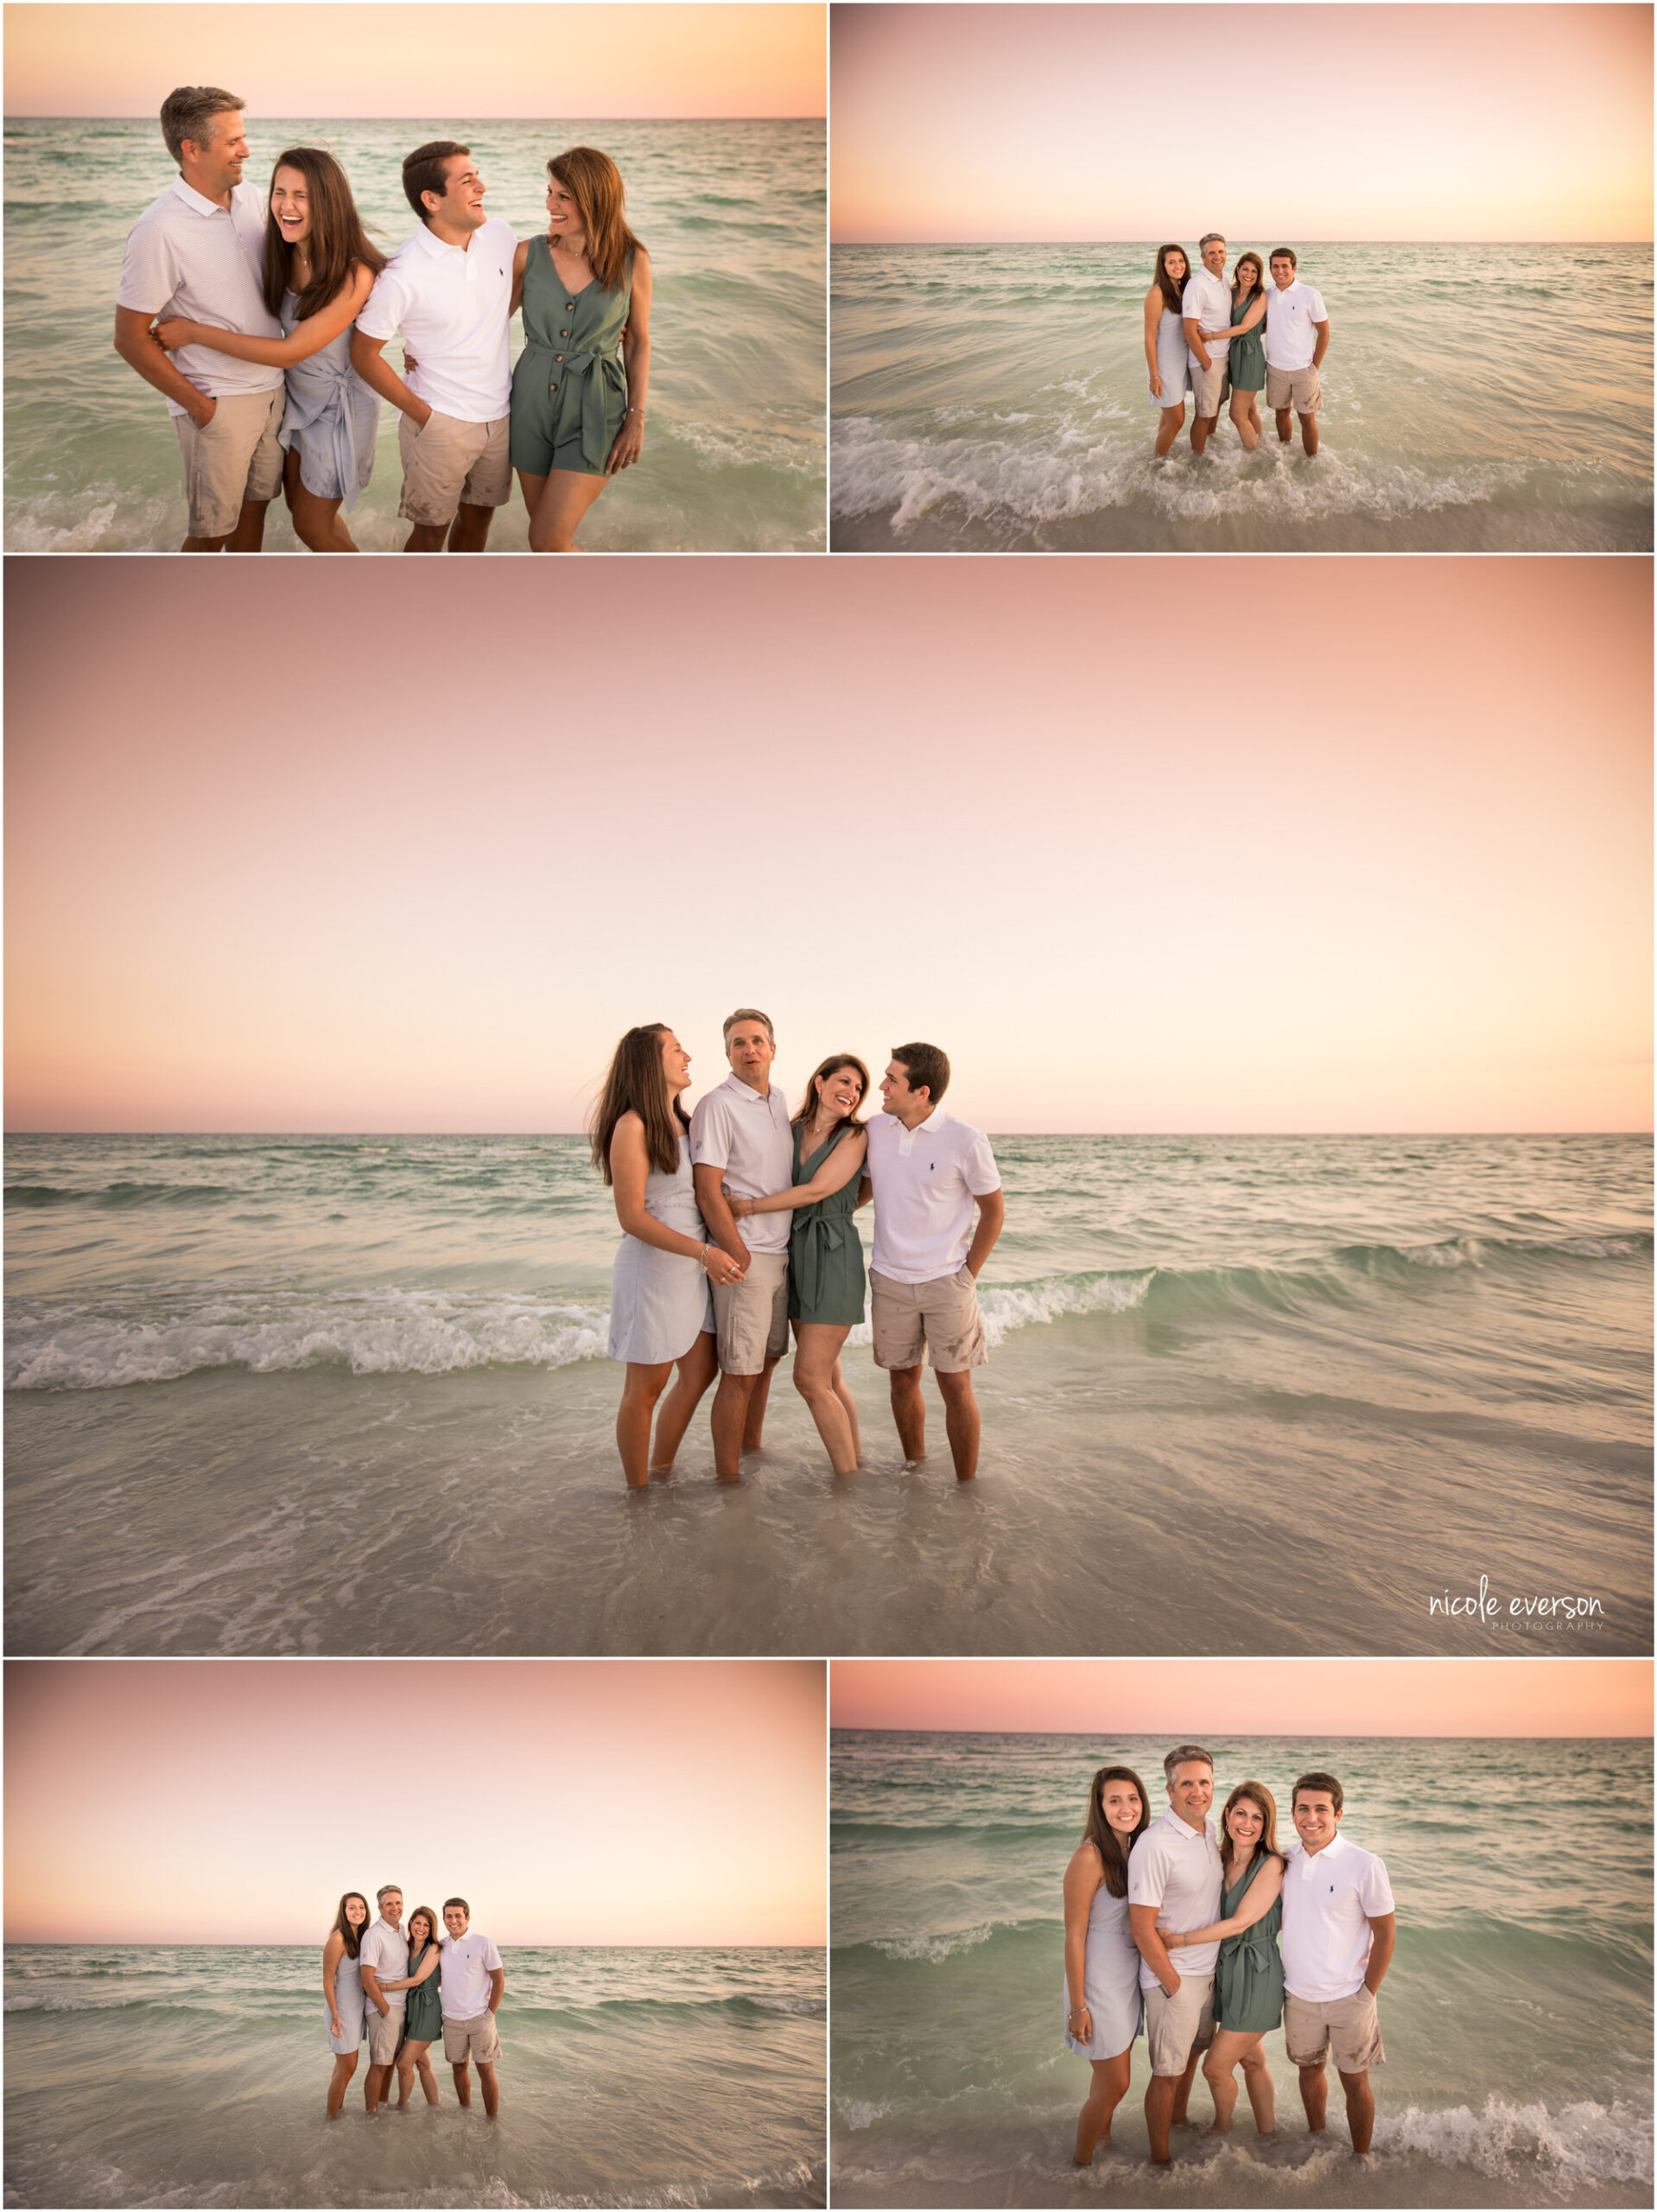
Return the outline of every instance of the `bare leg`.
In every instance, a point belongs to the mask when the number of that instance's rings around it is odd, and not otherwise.
[[[1155,448],[1156,457],[1165,457],[1171,448],[1184,423],[1184,408],[1183,399],[1178,407],[1164,408],[1161,411]]]
[[[359,2054],[354,2052],[336,2056],[327,2097],[327,2112],[329,2118],[336,2117],[341,2110],[347,2085],[356,2069]]]
[[[402,2109],[407,2106],[411,2096],[416,2067],[412,2059],[400,2056],[395,2068],[398,2091],[397,2101],[397,2108]]]
[[[367,2113],[371,2115],[376,2113],[380,2103],[389,2094],[393,2067],[388,2063],[384,2065],[371,2064],[366,2070],[365,2080],[365,2104]]]
[[[266,511],[269,500],[244,499],[237,526],[225,543],[226,551],[256,553],[262,550]]]
[[[1194,416],[1190,434],[1190,442],[1193,451],[1200,454],[1204,451],[1209,437],[1217,425],[1218,418],[1217,415],[1209,417]]]
[[[841,1362],[836,1358],[832,1375],[832,1388],[845,1413],[851,1433],[854,1465],[861,1464],[861,1452],[860,1424],[855,1402],[843,1377]]]
[[[772,1375],[778,1362],[777,1358],[767,1357],[760,1375],[755,1378],[753,1389],[749,1398],[740,1446],[745,1451],[758,1451],[763,1444],[763,1427]]]
[[[1203,2058],[1202,2069],[1214,2103],[1213,2133],[1224,2133],[1231,2128],[1239,2093],[1233,2069],[1241,2063],[1258,2126],[1260,2108],[1248,2070],[1252,2060],[1263,2073],[1262,2036],[1221,2029],[1216,2031],[1213,2043]],[[1267,2120],[1265,2132],[1271,2133],[1272,2120],[1270,2073],[1265,2073]]]
[[[638,1489],[647,1486],[649,1476],[649,1451],[651,1421],[657,1401],[672,1374],[672,1363],[646,1363],[626,1362],[624,1389],[616,1422],[616,1437],[627,1485]]]
[[[426,2101],[429,2106],[437,2103],[437,2076],[432,2070],[432,2063],[423,2050],[415,2063],[420,2070],[420,2085],[426,2094]],[[431,2047],[429,2043],[426,2048],[429,2051]]]
[[[732,1482],[740,1478],[740,1463],[750,1399],[760,1378],[758,1375],[739,1376],[722,1371],[710,1415],[717,1479]]]
[[[1299,418],[1304,448],[1308,455],[1313,455],[1318,451],[1319,441],[1317,416],[1302,414]]]
[[[1293,415],[1292,409],[1279,409],[1274,411],[1278,436],[1281,442],[1290,442],[1292,439]]]
[[[223,550],[226,543],[225,537],[187,537],[181,543],[181,550],[187,553],[219,552]]]
[[[295,532],[307,549],[322,552],[358,552],[340,513],[340,499],[322,499],[307,491],[302,482],[298,453],[290,448],[284,461],[284,494],[293,518]]]
[[[702,1331],[690,1351],[677,1363],[677,1376],[661,1404],[657,1421],[654,1448],[651,1457],[650,1472],[662,1476],[670,1472],[682,1438],[698,1403],[718,1373],[715,1336],[712,1331]]]
[[[484,2104],[486,2114],[492,2119],[496,2116],[498,2107],[498,2090],[494,2065],[479,2061],[477,2069],[482,2089]]]
[[[1257,418],[1251,420],[1250,410],[1254,395],[1243,392],[1234,392],[1229,409],[1229,415],[1246,450],[1252,451],[1259,442],[1260,428]]]
[[[1320,2060],[1314,2064],[1298,2068],[1300,2094],[1310,2132],[1318,2132],[1325,2128],[1327,2088],[1324,2061]]]
[[[1165,2165],[1170,2164],[1169,2136],[1176,2094],[1181,2086],[1179,2077],[1156,2075],[1146,2087],[1143,2109],[1149,2139],[1152,2163]]]
[[[1243,2084],[1249,2100],[1258,2134],[1267,2138],[1276,2133],[1274,2088],[1263,2048],[1263,2037],[1255,2037],[1252,2049],[1242,2056]]]
[[[793,1385],[806,1402],[835,1472],[844,1475],[856,1471],[858,1455],[854,1408],[848,1421],[843,1384],[836,1387],[839,1352],[849,1333],[849,1326],[819,1323],[795,1323],[797,1350],[793,1367]]]
[[[452,2065],[458,2101],[463,2108],[470,2108],[470,2082],[467,2064],[464,2063]]]
[[[1366,2072],[1357,2074],[1341,2073],[1340,2077],[1345,2094],[1346,2107],[1354,2153],[1361,2156],[1368,2153],[1370,2147],[1375,2116],[1374,2102]]]
[[[945,1402],[946,1431],[958,1479],[966,1480],[975,1477],[980,1445],[981,1419],[973,1390],[970,1369],[954,1373],[937,1373],[936,1379]]]
[[[1189,2098],[1202,2054],[1194,2050],[1190,2055],[1182,2075],[1178,2081],[1170,2118],[1172,2125],[1184,2125],[1187,2123]]]
[[[448,530],[448,549],[451,553],[481,552],[485,550],[494,512],[494,508],[462,503]]]
[[[1108,2060],[1092,2062],[1090,2091],[1078,2120],[1074,2162],[1080,2166],[1089,2164],[1099,2143],[1109,2144],[1111,2119],[1130,2085],[1131,2049]]]
[[[608,477],[557,468],[543,479],[535,479],[518,472],[530,513],[530,547],[534,552],[568,552],[579,550],[575,543],[575,534],[585,514],[607,486]],[[534,497],[530,496],[532,484],[541,486]]]
[[[923,1369],[918,1363],[911,1368],[890,1370],[890,1391],[892,1408],[905,1461],[912,1463],[925,1458],[924,1427],[925,1411],[921,1385]]]
[[[433,525],[413,524],[403,550],[407,553],[436,553],[445,550],[449,525]]]

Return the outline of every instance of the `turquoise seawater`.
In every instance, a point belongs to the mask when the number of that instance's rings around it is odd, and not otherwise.
[[[1084,1821],[1090,1774],[1105,1763],[1127,1764],[1162,1807],[1161,1759],[1173,1740],[1113,1736],[1105,1680],[1096,1737],[835,1732],[831,1758],[831,2189],[835,2203],[867,2205],[1648,2205],[1652,2192],[1652,1759],[1649,1742],[1342,1739],[1339,1668],[1326,1670],[1329,1735],[1303,1741],[1237,1734],[1190,1729],[1216,1755],[1216,1804],[1238,1780],[1262,1780],[1285,1808],[1296,1776],[1315,1766],[1336,1774],[1346,1793],[1342,1833],[1384,1858],[1396,1902],[1399,1944],[1379,1999],[1387,2064],[1372,2074],[1378,2116],[1371,2164],[1352,2159],[1336,2082],[1324,2141],[1309,2136],[1279,2028],[1265,2037],[1277,2098],[1278,2139],[1259,2139],[1244,2101],[1228,2138],[1176,2130],[1171,2172],[1149,2168],[1141,2104],[1149,2067],[1143,2040],[1133,2046],[1132,2087],[1090,2170],[1071,2166],[1074,2131],[1089,2069],[1064,2049],[1062,1878]],[[1199,2077],[1190,2112],[1203,2130],[1212,2114]]]
[[[640,464],[607,488],[581,530],[588,550],[821,550],[824,542],[824,131],[819,121],[528,121],[276,119],[250,117],[248,179],[266,187],[274,156],[290,143],[321,145],[342,161],[371,236],[389,253],[414,227],[399,182],[402,156],[431,137],[457,137],[472,146],[489,190],[486,207],[525,237],[543,226],[544,161],[570,143],[594,143],[615,158],[627,184],[629,219],[653,256],[652,358],[645,453]],[[146,120],[12,120],[5,124],[5,549],[16,551],[168,550],[181,541],[186,520],[176,442],[162,400],[112,352],[114,304],[127,231],[174,175],[156,125]],[[383,408],[374,476],[350,519],[364,550],[402,545],[395,411]],[[528,521],[517,490],[492,529],[491,550],[525,550]],[[267,549],[298,548],[280,501],[267,512]],[[513,322],[513,359],[523,344],[521,321]]]
[[[824,2203],[825,1973],[820,1949],[564,1949],[503,1943],[499,2119],[460,2109],[447,2067],[437,2064],[441,2103],[365,2117],[361,2101],[362,2061],[337,2121],[324,2113],[330,2070],[317,1947],[8,1946],[5,1959],[5,2193],[8,2204],[35,2206],[812,2206]]]
[[[621,1370],[605,1356],[614,1209],[576,1136],[16,1136],[7,1147],[7,1636],[10,1652],[1648,1652],[1651,1630],[1651,1142],[1647,1137],[995,1137],[1008,1224],[980,1283],[992,1358],[978,1377],[985,1437],[979,1481],[955,1483],[930,1386],[930,1458],[906,1474],[864,1325],[845,1356],[865,1433],[865,1468],[835,1481],[784,1364],[777,1373],[763,1449],[733,1489],[714,1484],[705,1410],[696,1415],[673,1480],[627,1496],[612,1438]],[[1482,1577],[1500,1613],[1470,1614]]]
[[[1649,245],[1297,243],[1302,278],[1323,291],[1331,326],[1318,456],[1279,446],[1273,427],[1249,455],[1224,416],[1205,457],[1190,453],[1187,427],[1166,462],[1152,457],[1159,410],[1148,397],[1142,312],[1157,245],[847,245],[832,252],[831,537],[836,548],[889,550],[1649,550],[1653,545],[1652,261]]]

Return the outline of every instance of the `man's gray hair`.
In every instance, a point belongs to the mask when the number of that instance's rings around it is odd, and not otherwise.
[[[1177,1747],[1167,1754],[1163,1762],[1165,1779],[1171,1783],[1177,1767],[1184,1763],[1198,1762],[1206,1764],[1212,1773],[1215,1762],[1209,1751],[1200,1745],[1186,1744]]]
[[[203,147],[213,143],[212,122],[215,117],[229,111],[241,111],[246,105],[241,97],[213,86],[183,86],[171,92],[160,110],[161,126],[168,150],[175,162],[181,162],[182,143],[187,139]]]
[[[1223,245],[1228,243],[1223,234],[1217,232],[1210,232],[1204,235],[1199,242],[1199,253],[1203,252],[1209,243],[1218,242]]]
[[[752,1020],[759,1022],[765,1029],[769,1041],[775,1045],[774,1029],[770,1017],[760,1010],[752,1007],[740,1007],[727,1018],[723,1026],[723,1040],[727,1048],[731,1030],[739,1021]]]
[[[376,1904],[383,1910],[384,1897],[390,1894],[403,1895],[401,1885],[384,1885],[376,1891]]]

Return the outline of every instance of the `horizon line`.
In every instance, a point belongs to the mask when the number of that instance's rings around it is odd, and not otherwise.
[[[1336,238],[1306,238],[1302,241],[1310,245],[1327,244],[1423,245],[1452,244],[1470,245],[1523,245],[1540,246],[1558,245],[1602,245],[1632,244],[1652,245],[1657,241],[1647,238],[1468,238],[1349,237]],[[1014,245],[1053,245],[1124,244],[1151,245],[1161,243],[1149,238],[1090,236],[1084,238],[916,238],[860,239],[830,238],[829,245],[881,246],[905,245],[938,246],[961,245],[982,246]]]
[[[508,1936],[493,1940],[524,1948],[585,1949],[690,1949],[764,1948],[824,1950],[827,1943],[771,1942],[557,1942]],[[188,1939],[160,1939],[15,1937],[8,1934],[0,1937],[4,1942],[30,1942],[41,1948],[81,1948],[119,1942],[125,1948],[230,1948],[228,1943],[193,1942]],[[273,1939],[262,1943],[262,1948],[312,1948],[311,1940]]]
[[[724,113],[703,115],[650,114],[613,114],[537,116],[498,116],[475,112],[458,118],[464,122],[561,123],[657,122],[828,120],[827,113],[816,111],[780,114]],[[76,122],[130,120],[156,124],[156,111],[69,114],[9,111],[0,118],[0,123],[31,121]],[[397,115],[332,114],[314,111],[306,115],[255,114],[253,123],[292,121],[338,122],[397,122],[428,123],[441,119],[435,115]]]
[[[1075,1136],[1135,1139],[1158,1137],[1381,1138],[1544,1136],[1651,1138],[1657,1132],[1650,1128],[1408,1128],[1355,1129],[1193,1128],[1132,1129],[1050,1129],[1011,1127],[987,1133],[1003,1137]],[[0,1135],[5,1141],[22,1136],[134,1138],[164,1137],[291,1139],[339,1137],[548,1137],[590,1138],[587,1128],[562,1129],[532,1127],[378,1128],[354,1125],[305,1129],[181,1128],[4,1128]]]
[[[1601,1737],[1584,1737],[1580,1729],[1563,1729],[1554,1733],[1539,1736],[1444,1734],[1423,1736],[1419,1732],[1391,1733],[1356,1732],[1343,1735],[1331,1732],[1319,1738],[1333,1743],[1381,1741],[1435,1741],[1479,1744],[1495,1742],[1555,1742],[1568,1739],[1588,1741],[1645,1743],[1653,1739],[1646,1735],[1612,1734]],[[1082,1742],[1096,1742],[1111,1732],[1105,1730],[1067,1730],[1025,1728],[955,1727],[830,1723],[830,1734],[881,1733],[1004,1736],[1041,1736]],[[1237,1732],[1235,1740],[1305,1741],[1308,1732],[1262,1729],[1251,1732]],[[1156,1732],[1121,1730],[1112,1740],[1156,1740]],[[1222,1744],[1228,1739],[1225,1733],[1209,1730]]]

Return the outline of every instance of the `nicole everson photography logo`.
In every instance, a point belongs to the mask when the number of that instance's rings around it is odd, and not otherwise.
[[[1540,1592],[1504,1598],[1492,1592],[1488,1574],[1481,1573],[1476,1591],[1454,1594],[1448,1587],[1429,1598],[1429,1615],[1467,1618],[1494,1628],[1545,1628],[1568,1624],[1597,1624],[1604,1619],[1604,1608],[1600,1599],[1581,1594]]]

